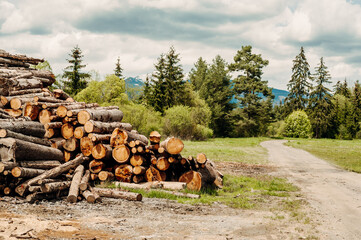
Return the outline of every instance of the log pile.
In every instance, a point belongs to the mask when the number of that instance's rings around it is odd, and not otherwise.
[[[173,184],[162,184],[168,182],[184,182],[179,184],[193,190],[198,190],[206,186],[222,187],[222,174],[216,170],[214,164],[202,153],[198,154],[195,158],[191,156],[186,158],[180,154],[184,147],[183,143],[179,138],[171,137],[161,142],[161,135],[155,131],[150,134],[149,139],[132,128],[131,124],[122,122],[123,114],[118,107],[101,107],[97,104],[89,104],[74,101],[70,96],[60,90],[50,91],[48,87],[55,81],[54,75],[48,71],[32,69],[31,66],[39,63],[44,60],[31,58],[21,55],[13,55],[1,50],[0,51],[0,194],[21,196],[32,202],[42,199],[49,199],[67,196],[67,201],[73,203],[83,199],[92,203],[100,201],[101,197],[112,197],[138,201],[143,197],[139,194],[117,190],[94,188],[94,182],[115,181],[143,186],[145,182],[151,183],[155,182],[160,183],[164,186]]]

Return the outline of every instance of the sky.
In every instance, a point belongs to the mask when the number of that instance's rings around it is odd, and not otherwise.
[[[312,72],[314,72],[322,56],[333,80],[330,89],[337,81],[346,79],[351,84],[361,78],[361,0],[177,0],[59,0],[55,1],[43,0],[0,0],[0,48],[8,52],[43,58],[49,61],[55,74],[60,74],[68,64],[66,60],[72,49],[78,45],[83,52],[87,71],[95,70],[102,76],[112,74],[118,57],[124,70],[122,75],[143,78],[154,71],[154,65],[161,54],[167,52],[172,45],[180,55],[181,63],[186,75],[200,56],[210,64],[217,54],[222,57],[229,63],[233,63],[233,58],[243,45],[251,45],[253,53],[261,54],[262,58],[269,60],[269,65],[264,68],[263,79],[268,81],[270,87],[286,90],[292,73],[292,62],[303,46]]]

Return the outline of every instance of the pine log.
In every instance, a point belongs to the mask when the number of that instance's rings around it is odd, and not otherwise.
[[[43,193],[47,193],[59,191],[67,189],[69,189],[70,186],[72,182],[70,181],[63,181],[59,182],[54,182],[41,184],[40,188]]]
[[[20,110],[8,109],[4,109],[5,113],[6,112],[12,117],[16,118],[21,116],[22,115],[22,111]]]
[[[150,134],[149,139],[152,144],[156,144],[160,143],[161,138],[161,134],[160,136],[159,132],[155,131],[152,131]]]
[[[0,111],[0,119],[11,119],[14,117],[11,117],[8,113],[4,111]]]
[[[64,106],[59,106],[57,109],[56,113],[59,117],[63,117],[67,116],[67,112],[68,110],[72,110],[88,108],[99,107],[99,104],[95,103],[89,103],[89,104],[78,102],[68,105]]]
[[[91,121],[87,121],[84,125],[84,128],[87,133],[110,133],[116,128],[118,128],[128,130],[128,131],[132,129],[132,125],[128,123],[114,122],[103,122],[95,121],[89,120]]]
[[[52,160],[57,160],[61,161],[63,158],[63,154],[60,150],[53,148],[21,140],[12,138],[2,138],[0,141],[0,157],[3,162],[14,160],[15,161],[38,160],[45,160],[43,159]]]
[[[8,121],[6,122],[0,122],[0,128],[5,129],[12,130],[10,131],[21,133],[25,135],[28,135],[38,137],[44,137],[45,131],[44,127],[41,123],[32,121]]]
[[[62,150],[63,148],[63,144],[64,144],[66,140],[62,138],[52,138],[51,140],[50,138],[51,146],[51,147]]]
[[[33,193],[36,192],[41,192],[41,187],[39,186],[29,186],[29,192]]]
[[[86,170],[83,176],[79,185],[79,189],[82,191],[85,191],[87,189],[89,180],[90,178],[90,171],[88,170]]]
[[[136,175],[141,175],[145,174],[146,170],[146,168],[142,166],[135,166],[133,169],[133,173]]]
[[[126,164],[122,164],[116,168],[114,172],[115,172],[115,176],[118,181],[127,182],[131,182],[132,177],[133,173],[133,167],[130,165]]]
[[[109,189],[93,188],[95,192],[99,194],[101,197],[114,198],[125,199],[131,201],[141,201],[142,199],[142,195],[138,193],[136,193],[121,191],[117,190]]]
[[[92,133],[88,134],[88,137],[94,142],[110,142],[111,136],[111,134],[99,134]]]
[[[157,181],[162,181],[162,177],[159,170],[158,171],[155,167],[151,166],[147,169],[147,170],[145,175],[146,179],[148,182]]]
[[[45,89],[41,88],[37,88],[33,89],[28,89],[13,91],[11,91],[7,94],[10,96],[15,96],[28,94],[39,93],[46,91]]]
[[[40,112],[40,107],[30,102],[26,102],[23,108],[23,116],[28,117],[33,121],[37,119],[38,119]]]
[[[76,158],[61,165],[46,171],[40,175],[34,178],[28,180],[17,186],[15,190],[22,197],[27,190],[30,185],[32,185],[36,184],[39,180],[44,179],[54,178],[58,176],[72,168],[76,167],[84,161],[90,160],[88,159],[90,158],[86,157],[85,157],[81,154],[79,154]]]
[[[0,173],[3,173],[4,171],[13,169],[13,168],[18,166],[18,163],[12,162],[0,162]]]
[[[10,87],[9,89],[10,91],[19,90],[30,89],[39,88],[43,88],[43,82],[39,79],[30,79],[22,78],[24,79],[19,78],[21,79],[10,79],[6,82],[8,83],[5,85]]]
[[[168,159],[164,157],[161,157],[157,159],[157,161],[156,165],[158,170],[165,171],[169,168],[170,164],[168,161]]]
[[[58,161],[52,160],[40,160],[36,161],[27,161],[19,162],[19,164],[21,167],[28,168],[42,169],[46,170],[51,169],[55,167],[59,166],[62,164]]]
[[[173,154],[178,154],[183,150],[184,146],[183,142],[180,139],[173,137],[169,138],[168,138],[164,141],[160,143],[160,147],[163,147],[168,153]]]
[[[128,147],[124,145],[120,145],[116,147],[112,150],[112,155],[115,160],[119,163],[124,163],[128,162],[130,155],[130,151]]]
[[[105,122],[121,122],[123,118],[123,112],[119,110],[115,109],[105,109],[107,110],[99,109],[86,109],[88,110],[83,110],[78,113],[77,117],[80,124],[84,124],[88,121],[91,120]]]
[[[71,182],[67,199],[67,201],[71,203],[75,203],[77,200],[77,199],[79,192],[79,186],[81,179],[83,175],[84,167],[83,165],[79,165],[75,170],[72,181]]]
[[[60,89],[56,89],[54,90],[53,91],[54,97],[58,99],[67,100],[65,99],[71,98],[70,95],[69,95],[62,90]]]
[[[73,137],[72,137],[68,139],[66,139],[66,140],[64,144],[63,143],[63,148],[68,151],[71,152],[76,151],[78,149],[79,145],[79,140]]]
[[[93,203],[97,200],[96,199],[94,195],[91,191],[87,190],[85,191],[83,191],[82,194],[88,203]]]
[[[89,169],[91,173],[99,173],[104,167],[104,162],[103,162],[100,160],[93,160],[89,162]],[[94,180],[93,178],[92,180]]]
[[[92,150],[94,146],[93,141],[88,137],[84,137],[80,139],[80,149],[84,156],[90,156],[92,154]]]
[[[76,127],[74,130],[74,137],[77,139],[82,139],[80,138],[85,137],[85,131],[83,126],[78,126],[80,127]]]
[[[63,125],[63,123],[61,122],[50,122],[45,124],[44,123],[44,127],[46,130],[51,129],[60,129]]]
[[[122,129],[117,128],[113,130],[110,141],[111,146],[114,147],[118,145],[124,144],[131,141],[138,141],[138,144],[135,145],[139,145],[140,144],[144,146],[147,145],[148,145],[148,139],[143,135],[133,133]]]
[[[108,171],[102,171],[100,172],[99,172],[98,176],[99,180],[104,181],[110,181],[114,179],[114,174]]]
[[[71,124],[67,123],[66,123],[62,125],[61,130],[61,135],[64,137],[62,138],[68,139],[72,138],[74,135],[74,128]]]
[[[101,159],[105,161],[112,159],[112,147],[111,149],[110,145],[106,145],[101,143],[99,143],[93,147],[92,150],[92,155],[94,159]]]
[[[14,167],[11,172],[14,177],[19,178],[32,178],[37,176],[45,172],[45,170],[41,169],[26,168],[22,167]]]
[[[199,153],[198,155],[197,153],[196,161],[200,164],[205,164],[207,162],[207,158],[205,154],[203,153]]]
[[[133,155],[130,159],[130,164],[135,167],[136,166],[140,166],[146,164],[146,160],[143,156],[139,155]]]
[[[74,158],[77,153],[78,152],[71,152],[64,150],[63,149],[64,157],[64,161],[67,162],[72,159]]]
[[[26,135],[19,133],[14,132],[6,129],[0,129],[0,138],[6,138],[11,137],[9,138],[14,138],[29,142],[46,146],[51,146],[51,145],[50,141],[42,138],[39,138]]]
[[[36,95],[38,96],[34,96],[33,99],[35,102],[39,102],[54,103],[64,103],[64,100],[61,100],[54,97],[50,97],[42,96]]]
[[[181,175],[180,179],[179,177],[179,182],[183,182],[187,183],[187,189],[192,190],[198,191],[201,189],[202,185],[201,175],[198,172],[194,171],[191,170]]]
[[[145,176],[143,175],[134,175],[132,178],[132,180],[133,182],[138,184],[145,181]]]

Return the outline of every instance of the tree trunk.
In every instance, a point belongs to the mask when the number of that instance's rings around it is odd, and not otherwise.
[[[164,141],[160,143],[160,147],[163,147],[168,153],[173,154],[178,154],[183,150],[184,146],[183,142],[180,139],[173,137],[169,138],[168,138]]]
[[[111,138],[111,134],[99,134],[92,133],[88,134],[88,137],[94,142],[109,142]]]
[[[69,188],[72,182],[70,181],[64,181],[60,182],[55,182],[42,184],[40,187],[41,187],[41,191],[44,193],[54,192],[64,190]]]
[[[185,173],[179,178],[179,182],[186,182],[187,184],[187,189],[192,190],[198,191],[201,189],[202,185],[201,175],[197,172],[192,170]]]
[[[114,147],[118,145],[124,144],[131,141],[139,141],[139,144],[146,145],[148,145],[148,139],[143,135],[133,133],[126,130],[122,130],[122,129],[117,128],[115,129],[114,129],[111,136],[110,141],[111,146]]]
[[[116,190],[109,189],[93,188],[95,192],[96,192],[102,197],[112,198],[116,198],[125,199],[131,201],[141,201],[142,199],[142,195],[137,193],[128,192]]]
[[[37,88],[35,89],[27,89],[15,91],[10,91],[8,95],[11,96],[15,96],[29,94],[36,93],[40,93],[45,91],[45,89],[41,88]]]
[[[124,129],[126,130],[130,130],[132,129],[132,125],[128,123],[114,122],[102,122],[94,121],[90,120],[85,123],[84,128],[87,133],[110,133],[116,128]]]
[[[84,166],[83,165],[79,165],[75,170],[72,181],[71,182],[67,199],[67,201],[71,203],[74,203],[78,200],[77,199],[79,192],[79,185],[83,174],[84,168]]]
[[[79,112],[77,116],[78,117],[78,121],[80,124],[84,124],[88,121],[91,120],[105,122],[121,122],[123,118],[123,112],[119,110],[115,109],[87,109]]]
[[[42,138],[39,138],[21,134],[22,133],[18,133],[5,129],[0,129],[0,138],[6,138],[11,137],[9,138],[14,138],[25,141],[29,142],[46,146],[51,146],[51,145],[50,141]]]
[[[0,122],[0,128],[10,130],[14,132],[22,133],[23,134],[42,138],[43,136],[44,138],[45,131],[44,127],[41,123],[32,121],[9,121],[5,122]]]
[[[18,163],[12,162],[0,162],[0,173],[3,173],[4,171],[13,169],[13,168],[18,166]]]
[[[57,109],[56,113],[59,117],[63,117],[67,116],[67,111],[70,110],[82,109],[86,108],[99,107],[99,104],[95,103],[91,103],[87,104],[79,102],[77,102],[72,104],[64,106],[59,106]]]
[[[119,163],[124,163],[128,162],[130,155],[130,151],[128,147],[124,145],[120,145],[116,147],[112,150],[112,155],[115,160]]]
[[[60,150],[53,148],[17,139],[11,138],[2,138],[0,141],[0,157],[2,161],[11,161],[11,160],[15,161],[38,160],[45,160],[43,159],[52,160],[56,160],[63,161],[63,154]]]
[[[26,168],[20,167],[14,167],[11,172],[14,177],[19,178],[32,178],[37,176],[45,172],[45,170],[41,169]]]

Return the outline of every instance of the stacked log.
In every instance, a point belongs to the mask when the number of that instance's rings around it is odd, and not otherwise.
[[[20,55],[12,55],[0,50],[0,190],[0,194],[21,196],[30,202],[45,199],[67,196],[67,201],[74,203],[80,199],[84,199],[91,203],[100,201],[100,196],[121,198],[140,201],[143,197],[126,191],[108,190],[93,188],[95,182],[102,181],[116,181],[126,183],[140,184],[146,182],[184,182],[188,189],[199,190],[206,186],[213,186],[222,187],[222,176],[215,168],[214,164],[203,154],[198,154],[197,158],[189,157],[185,158],[180,154],[184,147],[183,143],[179,138],[171,137],[161,142],[161,135],[155,131],[150,134],[149,139],[132,128],[131,124],[122,122],[124,113],[117,107],[101,107],[97,104],[90,104],[74,101],[69,95],[58,89],[51,92],[48,88],[55,80],[54,75],[48,71],[32,69],[31,65],[44,61]]]

